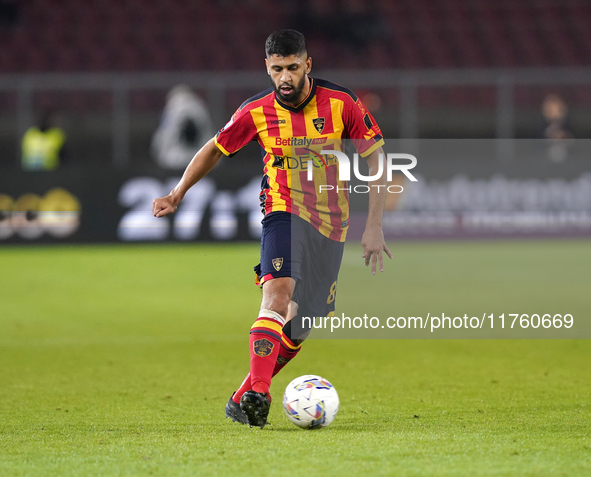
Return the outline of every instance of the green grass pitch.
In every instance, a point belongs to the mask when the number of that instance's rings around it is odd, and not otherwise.
[[[258,258],[257,244],[194,245],[0,248],[0,476],[250,476],[591,476],[591,350],[588,340],[308,340],[300,356],[273,381],[272,425],[260,431],[225,420],[223,406],[248,369],[248,333],[259,305],[260,293],[253,284],[252,269]],[[488,306],[517,306],[536,311],[544,307],[567,309],[581,319],[589,319],[591,247],[589,241],[511,241],[493,242],[391,244],[396,260],[386,262],[387,272],[397,275],[391,298],[399,304],[397,313],[410,313],[415,306],[447,308],[452,313]],[[282,390],[296,375],[321,374],[333,382],[341,397],[341,408],[335,422],[326,429],[305,432],[289,423],[281,407]],[[359,265],[361,250],[347,250],[343,267],[358,267],[358,273],[370,273]],[[340,284],[337,308],[356,292],[354,280]]]

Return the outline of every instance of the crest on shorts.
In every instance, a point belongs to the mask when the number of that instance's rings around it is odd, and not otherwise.
[[[323,117],[321,118],[316,118],[312,120],[314,126],[318,132],[318,133],[322,133],[325,125],[325,118]]]
[[[272,264],[276,271],[278,271],[282,268],[283,262],[283,257],[279,258],[276,258],[272,259]]]
[[[254,341],[253,346],[253,350],[255,354],[261,357],[265,357],[269,355],[272,351],[275,345],[268,340],[263,338],[264,339],[259,339]]]

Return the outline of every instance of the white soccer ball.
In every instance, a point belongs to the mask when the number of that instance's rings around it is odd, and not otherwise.
[[[319,376],[313,375],[305,375],[297,378],[288,384],[283,397],[283,406],[289,420],[301,428],[312,429],[324,427],[328,426],[334,419],[339,409],[339,399],[337,391],[329,381]]]

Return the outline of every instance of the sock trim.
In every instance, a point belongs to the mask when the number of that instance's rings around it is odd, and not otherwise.
[[[281,340],[281,336],[267,329],[256,329],[252,330],[251,328],[250,334],[264,334],[272,337],[279,341]]]
[[[300,348],[302,346],[300,345],[296,345],[291,342],[291,340],[284,335],[282,335],[281,338],[281,342],[282,346],[290,351],[292,351]]]
[[[282,331],[282,326],[278,323],[277,322],[265,319],[259,318],[254,323],[251,328],[251,330],[256,328],[260,328],[269,329],[276,332],[280,335],[281,335]]]

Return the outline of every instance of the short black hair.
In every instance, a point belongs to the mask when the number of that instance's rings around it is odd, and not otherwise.
[[[289,29],[283,29],[272,33],[267,39],[265,43],[265,50],[267,58],[273,55],[284,57],[294,55],[299,55],[307,52],[306,42],[303,34],[295,30]]]

